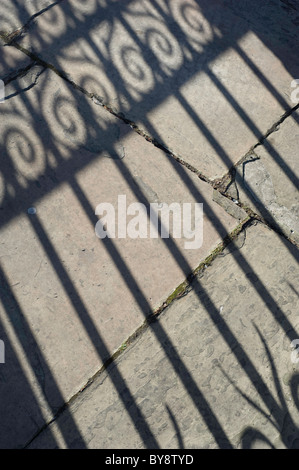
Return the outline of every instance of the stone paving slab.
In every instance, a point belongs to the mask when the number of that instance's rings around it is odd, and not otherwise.
[[[291,244],[263,225],[258,223],[240,234],[234,246],[227,247],[197,279],[187,295],[173,302],[163,313],[116,361],[69,405],[68,414],[64,413],[31,443],[30,448],[74,448],[81,447],[107,449],[160,448],[164,449],[219,448],[298,448],[299,436],[299,406],[298,399],[299,367],[296,352],[291,347],[291,341],[298,338],[299,331],[298,312],[298,252]],[[112,384],[120,373],[124,381],[117,391]],[[70,419],[71,415],[76,424],[76,429]]]
[[[262,7],[260,2],[247,2],[246,15],[238,2],[175,0],[166,5],[164,1],[122,2],[105,3],[101,0],[84,2],[70,1],[60,3],[38,17],[18,41],[21,45],[64,72],[76,83],[88,91],[96,94],[115,111],[123,114],[210,179],[219,178],[248,151],[293,104],[291,82],[299,73],[298,59],[294,53],[298,42],[296,17],[278,0]]]
[[[0,15],[0,31],[62,72],[83,89],[96,94],[92,100],[43,67],[36,66],[6,87],[6,102],[0,108],[0,148],[2,157],[0,179],[0,250],[1,268],[0,337],[5,343],[5,362],[0,369],[1,448],[25,446],[73,395],[78,392],[128,336],[137,330],[149,313],[161,305],[186,276],[247,216],[242,209],[146,140],[99,105],[101,101],[134,122],[210,179],[221,177],[288,109],[293,106],[291,81],[298,76],[298,5],[293,2],[221,1],[125,2],[88,1],[2,0]],[[298,272],[295,248],[265,227],[258,225],[241,232],[231,255],[228,249],[197,279],[188,295],[177,301],[104,373],[66,408],[63,414],[32,443],[31,447],[105,448],[274,447],[298,448],[298,365],[291,362],[290,341],[298,337]],[[296,155],[298,113],[293,113],[246,161],[245,166],[237,168],[236,183],[228,189],[273,224],[273,219],[287,236],[298,242],[298,211]],[[198,250],[186,250],[186,238],[171,240],[126,238],[101,241],[95,236],[96,206],[103,201],[117,206],[118,195],[126,196],[127,205],[134,202],[166,204],[204,203],[203,244]],[[7,79],[31,64],[32,57],[0,42],[0,78]]]
[[[298,124],[299,120],[298,109],[282,122],[276,130],[267,138],[263,144],[256,147],[254,153],[248,156],[236,169],[235,181],[228,186],[227,193],[252,209],[270,223],[277,226],[285,235],[299,244],[299,196],[298,192],[299,182],[298,150],[299,138]]]
[[[0,310],[2,340],[7,344],[6,362],[2,370],[0,447],[21,447],[67,402],[142,323],[150,312],[160,306],[193,269],[197,267],[239,223],[239,219],[231,217],[213,199],[213,188],[142,137],[121,121],[51,71],[35,66],[26,75],[7,85],[7,99],[1,106],[1,201],[0,205],[1,241],[0,247],[2,304]],[[187,231],[181,239],[148,238],[120,238],[100,240],[95,233],[95,225],[100,217],[94,214],[99,203],[111,203],[118,217],[121,211],[117,206],[119,195],[126,198],[127,207],[133,202],[168,204],[203,203],[203,245],[197,249],[187,249],[185,243],[191,240]]]

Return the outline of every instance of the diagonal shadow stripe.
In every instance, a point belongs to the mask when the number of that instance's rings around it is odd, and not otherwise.
[[[64,403],[64,398],[44,357],[38,345],[19,304],[10,287],[4,272],[0,266],[0,279],[1,301],[8,317],[13,327],[15,333],[26,355],[26,359],[29,363],[45,399],[54,417],[58,410],[57,403]],[[65,412],[68,416],[72,431],[76,440],[81,448],[85,448],[85,443],[68,409],[66,407]],[[68,431],[63,426],[61,431],[67,444],[72,445],[68,438]],[[42,376],[47,376],[47,388],[51,389],[51,401],[48,397],[48,394],[45,390],[45,384]],[[37,355],[43,374],[40,373],[39,369],[36,365],[36,360],[35,355]]]

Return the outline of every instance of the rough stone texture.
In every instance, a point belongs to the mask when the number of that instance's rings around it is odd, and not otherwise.
[[[2,338],[8,346],[0,404],[1,410],[0,447],[22,447],[58,409],[77,392],[123,342],[139,327],[150,312],[161,305],[174,290],[209,254],[238,223],[212,200],[213,188],[154,146],[121,121],[49,70],[34,66],[26,75],[8,85],[6,101],[1,104],[1,164],[0,195],[1,235],[0,254],[2,267],[1,288],[3,296],[0,317],[4,328]],[[118,195],[126,195],[127,207],[133,202],[152,203],[193,203],[204,203],[203,244],[199,249],[186,249],[187,233],[180,239],[148,238],[124,238],[99,240],[94,231],[99,218],[94,213],[99,203],[112,203],[118,216],[121,212],[117,207]],[[29,369],[30,375],[24,377],[24,392],[19,371]],[[9,351],[17,345],[17,351],[13,354]],[[33,208],[37,214],[26,213]],[[127,223],[133,218],[128,215]]]
[[[244,162],[237,167],[235,181],[228,189],[228,193],[233,197],[239,198],[241,202],[251,208],[262,216],[273,225],[277,225],[285,235],[299,244],[299,196],[298,192],[299,182],[298,154],[299,134],[298,127],[299,111],[297,110],[280,124],[279,128],[268,137],[263,144],[256,147],[255,154],[249,155]]]
[[[104,102],[136,123],[148,133],[211,179],[221,176],[249,150],[283,114],[285,110],[295,105],[291,99],[291,81],[299,75],[298,57],[294,53],[299,46],[297,32],[299,12],[297,3],[290,7],[288,3],[277,0],[269,2],[250,1],[241,7],[239,1],[211,1],[175,0],[167,4],[163,1],[107,2],[103,0],[82,2],[71,0],[57,5],[38,17],[19,41],[24,46],[65,73],[83,88],[100,96]]]
[[[247,213],[240,207],[239,206],[239,201],[236,199],[231,200],[223,195],[217,190],[213,190],[213,200],[219,204],[220,206],[224,208],[226,212],[230,214],[233,217],[241,221],[247,218]]]
[[[12,33],[26,24],[31,20],[33,16],[37,15],[41,12],[46,9],[50,6],[59,3],[59,1],[49,0],[1,0],[0,21],[0,31],[7,33]]]
[[[183,298],[174,302],[163,314],[117,361],[88,388],[73,401],[68,410],[78,426],[75,433],[68,415],[63,414],[31,443],[30,448],[68,447],[65,442],[72,448],[83,447],[82,440],[87,448],[111,449],[154,447],[158,446],[164,449],[193,448],[298,448],[299,405],[298,401],[299,365],[291,361],[291,341],[298,338],[299,331],[298,312],[298,254],[292,245],[264,226],[258,224],[241,233],[239,242],[225,250],[193,285],[193,289]],[[116,391],[113,384],[120,373],[124,381]],[[77,440],[76,432],[81,435],[81,442]]]
[[[279,447],[298,448],[298,364],[291,361],[290,341],[298,338],[298,253],[293,245],[260,224],[245,230],[198,278],[189,294],[174,303],[122,356],[83,393],[76,395],[107,359],[146,318],[246,215],[242,209],[154,146],[100,106],[103,102],[132,120],[210,179],[222,176],[299,99],[298,69],[298,2],[291,0],[214,0],[133,1],[79,0],[2,0],[0,11],[0,33],[11,45],[0,44],[0,77],[12,82],[6,86],[6,101],[0,104],[0,262],[0,338],[5,344],[5,364],[0,354],[0,448],[24,447],[72,396],[72,405],[32,443],[30,447],[104,448]],[[298,241],[298,130],[298,112],[293,114],[236,170],[236,180],[228,189],[230,196],[256,210],[289,237]],[[118,195],[126,195],[127,204],[138,201],[143,203],[200,202],[204,204],[203,243],[199,250],[186,250],[186,239],[97,239],[95,207],[102,202],[117,204]],[[12,46],[17,42],[47,62],[47,69],[36,65],[16,80],[10,81],[32,60]],[[96,94],[92,100],[48,69],[61,71],[83,89]]]

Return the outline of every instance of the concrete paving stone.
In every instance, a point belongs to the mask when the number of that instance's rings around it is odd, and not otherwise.
[[[227,193],[236,198],[262,216],[269,222],[277,225],[285,235],[299,244],[299,198],[298,189],[299,175],[298,154],[299,132],[298,128],[299,116],[298,110],[283,121],[276,130],[265,140],[264,144],[256,147],[254,154],[248,156],[236,169],[235,182],[228,187]]]
[[[12,46],[5,45],[4,41],[0,40],[0,79],[6,81],[10,78],[14,77],[23,70],[28,67],[32,64],[32,60],[26,55],[14,47]]]
[[[298,339],[299,329],[298,315],[299,299],[297,287],[299,282],[298,253],[292,245],[259,222],[239,234],[241,243],[226,248],[194,282],[191,291],[185,296],[173,302],[163,313],[116,361],[70,404],[69,414],[63,413],[31,443],[30,448],[76,448],[80,446],[69,417],[72,416],[86,448],[114,449],[153,448],[171,449],[214,448],[298,448],[299,430],[298,378],[299,368],[296,352],[291,346],[291,341]],[[119,372],[125,381],[117,391],[112,384]],[[142,434],[141,429],[148,429],[148,434]],[[155,437],[155,443],[151,438],[151,432]]]
[[[239,202],[238,200],[233,198],[232,200],[221,194],[218,190],[214,190],[213,193],[213,200],[219,204],[220,206],[224,208],[224,210],[235,218],[241,221],[245,219],[246,219],[247,215],[246,211],[239,206]]]
[[[81,2],[71,0],[59,4],[39,16],[19,40],[20,44],[64,72],[79,85],[98,96],[113,109],[135,122],[150,135],[211,179],[220,177],[249,150],[288,109],[294,106],[291,96],[294,91],[290,83],[299,76],[298,58],[294,52],[299,45],[297,31],[298,4],[291,9],[279,0],[267,2],[252,1],[241,7],[239,2],[175,0],[167,4],[163,0],[149,1],[107,2],[103,0]]]
[[[239,223],[238,219],[230,216],[213,199],[213,188],[134,131],[127,125],[48,69],[33,66],[27,74],[7,85],[7,99],[1,106],[1,144],[0,208],[1,238],[0,244],[2,301],[0,311],[2,340],[7,344],[6,362],[0,370],[3,375],[0,404],[1,422],[0,447],[22,447],[99,369],[108,358],[142,323],[152,310],[159,307],[192,270],[198,266]],[[96,236],[95,227],[100,215],[94,215],[99,203],[111,203],[115,209],[117,217],[125,213],[130,204],[139,201],[148,207],[150,203],[169,204],[176,201],[181,209],[183,203],[203,203],[203,245],[197,249],[187,249],[185,244],[193,233],[186,231],[184,237],[170,239],[150,238],[147,224],[147,238],[118,238],[101,240]],[[118,196],[127,197],[125,210],[118,209]],[[127,222],[133,219],[128,213]]]

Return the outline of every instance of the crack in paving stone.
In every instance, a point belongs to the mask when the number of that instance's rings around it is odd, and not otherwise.
[[[248,215],[243,208],[238,205],[238,199],[231,199],[220,193],[218,190],[214,189],[213,192],[213,201],[220,205],[225,211],[233,217],[240,221],[248,217]]]
[[[278,129],[280,124],[298,108],[299,104],[287,111],[283,115],[251,149],[246,154],[238,163],[232,166],[227,175],[225,175],[219,180],[212,181],[191,165],[186,162],[173,152],[155,139],[148,135],[133,122],[127,119],[123,113],[119,113],[104,103],[101,97],[89,92],[77,84],[62,71],[59,70],[51,64],[46,62],[35,54],[32,53],[15,42],[16,36],[9,40],[11,44],[20,50],[42,66],[50,69],[74,87],[90,98],[96,105],[100,105],[107,111],[127,124],[136,132],[161,150],[172,157],[181,164],[194,173],[202,180],[206,182],[228,199],[234,203],[238,202],[240,211],[233,210],[229,202],[225,203],[223,199],[221,200],[222,207],[226,206],[226,211],[234,213],[238,220],[244,208],[248,216],[268,225],[267,218],[261,217],[249,208],[243,207],[239,201],[238,186],[236,183],[238,165],[259,159],[259,157],[254,153],[254,149],[263,143],[266,138]],[[285,221],[281,212],[277,207],[273,206],[276,215],[282,224],[282,231],[279,226],[274,226],[270,225],[271,228],[284,236],[289,240],[289,235],[297,231],[297,226],[290,213]],[[237,198],[232,196],[226,189],[234,183],[235,194]],[[0,37],[6,41],[10,38],[6,33],[0,32]],[[125,155],[125,150],[123,146],[117,158],[123,158]],[[92,146],[86,150],[93,152],[99,151]],[[214,197],[218,200],[214,202],[219,202],[222,198],[214,193]],[[291,225],[296,228],[290,228],[288,223],[291,219]],[[39,14],[36,14],[30,20],[31,21]],[[225,183],[227,188],[222,190]],[[55,6],[59,1],[50,6]],[[287,225],[287,229],[284,229],[285,225]],[[28,21],[24,27],[29,24]],[[46,11],[49,7],[43,10]]]
[[[250,155],[240,166],[236,173],[235,180],[237,187],[244,190],[245,194],[249,192],[254,200],[257,208],[262,216],[270,225],[277,224],[276,228],[287,238],[292,237],[295,243],[299,244],[299,220],[294,210],[289,209],[284,205],[278,203],[274,185],[270,174],[260,158],[254,155]],[[244,194],[242,194],[240,199],[244,198]]]
[[[18,68],[18,69],[11,72],[7,74],[2,76],[1,78],[6,86],[13,81],[26,75],[26,73],[37,63],[33,62],[32,62],[27,65],[28,66]]]
[[[34,60],[33,66],[29,67],[28,72],[32,69],[34,65],[40,64],[44,69],[38,74],[37,74],[33,82],[27,87],[14,94],[10,95],[6,99],[10,98],[28,90],[35,86],[41,73],[47,68],[51,69],[55,73],[66,81],[76,89],[80,91],[91,99],[96,105],[100,105],[111,114],[120,119],[126,124],[130,126],[133,130],[155,146],[173,158],[188,169],[193,172],[201,179],[213,187],[217,192],[213,192],[213,200],[223,207],[224,210],[237,219],[241,220],[245,212],[248,218],[257,220],[283,236],[289,241],[297,246],[299,242],[299,223],[295,215],[288,209],[273,202],[271,207],[270,218],[261,216],[245,205],[240,201],[239,192],[237,181],[238,175],[238,165],[242,165],[243,171],[247,163],[259,160],[253,149],[257,147],[270,135],[278,129],[280,124],[298,108],[299,104],[284,114],[277,123],[273,125],[266,135],[262,137],[258,143],[254,145],[250,151],[240,160],[239,164],[233,165],[228,174],[223,176],[220,180],[211,181],[198,170],[193,167],[156,140],[150,137],[133,122],[125,118],[124,113],[118,113],[103,103],[101,98],[79,86],[61,71],[44,61],[39,57],[14,42],[11,44]],[[110,158],[122,159],[125,155],[125,148],[122,146],[115,156],[105,155]],[[86,149],[93,153],[100,151],[91,143]],[[232,201],[233,204],[237,203],[239,210],[233,207],[229,201]],[[6,36],[0,33],[0,37],[5,40]],[[227,199],[226,203],[221,196]],[[66,130],[65,136],[69,137]],[[225,189],[222,187],[226,185]]]
[[[56,421],[63,412],[83,393],[92,385],[95,380],[102,376],[106,379],[105,374],[108,368],[113,366],[117,359],[125,354],[129,351],[129,347],[135,344],[148,329],[150,325],[159,320],[161,316],[166,314],[168,308],[173,302],[178,301],[190,293],[193,289],[192,283],[196,278],[201,279],[205,271],[218,256],[223,256],[243,247],[246,239],[246,229],[252,225],[256,225],[257,221],[243,220],[223,241],[188,277],[168,298],[163,304],[149,315],[144,321],[140,327],[136,329],[134,333],[127,338],[112,356],[106,360],[102,366],[93,376],[89,378],[85,385],[66,402],[59,409],[49,422],[44,425],[26,444],[23,449],[28,448],[31,443],[49,426]],[[230,250],[227,247],[233,241],[237,246]]]
[[[197,175],[202,180],[213,186],[212,180],[205,176],[202,172],[185,161],[178,155],[164,145],[153,138],[133,122],[125,117],[122,112],[118,112],[103,102],[102,98],[94,93],[89,92],[82,87],[78,85],[71,79],[69,75],[58,69],[51,64],[45,61],[35,53],[31,52],[24,48],[16,42],[16,37],[10,39],[6,33],[0,31],[0,37],[10,45],[14,46],[32,59],[36,63],[51,70],[66,81],[76,89],[80,91],[90,98],[95,104],[101,106],[112,115],[122,120],[126,124],[130,125],[133,130],[162,151],[174,158],[180,164]]]
[[[235,163],[223,177],[216,179],[212,182],[214,188],[219,190],[223,195],[225,193],[230,185],[235,182],[235,176],[237,168],[250,157],[253,155],[257,158],[261,158],[254,152],[258,147],[263,145],[267,139],[269,137],[280,129],[280,126],[287,118],[292,116],[296,111],[299,107],[299,103],[288,110],[283,114],[279,120],[274,123],[266,133],[262,136],[260,140],[247,151],[240,159],[237,163]]]
[[[59,70],[51,64],[46,62],[42,58],[19,45],[16,41],[19,35],[12,37],[0,31],[0,37],[14,46],[28,56],[37,63],[52,70],[59,76],[65,80],[74,87],[90,98],[96,105],[100,105],[111,114],[120,119],[126,124],[130,125],[132,129],[162,151],[171,156],[182,165],[197,175],[202,180],[208,183],[215,189],[221,189],[224,182],[228,180],[228,175],[230,176],[235,168],[252,153],[257,146],[261,145],[270,134],[276,131],[280,124],[298,108],[299,104],[287,111],[283,115],[249,151],[242,157],[238,163],[232,166],[227,175],[225,175],[221,178],[213,181],[208,178],[199,170],[185,161],[178,155],[163,144],[154,139],[132,121],[126,118],[122,112],[118,112],[104,102],[102,98],[94,93],[90,93],[82,87],[78,85],[66,74],[61,70]],[[56,2],[32,17],[23,28],[25,28],[35,17],[61,1]],[[124,150],[123,148],[122,156],[117,158],[124,158]],[[231,176],[229,185],[234,180]],[[223,194],[225,191],[219,191]],[[95,151],[91,149],[90,151]]]
[[[5,99],[6,101],[16,96],[20,95],[20,94],[28,91],[38,84],[38,80],[39,78],[46,69],[39,66],[31,66],[23,73],[19,76],[16,77],[8,83],[12,83],[13,81],[23,79],[24,83],[24,87],[22,89],[19,83],[17,84],[19,88],[17,91],[6,96]],[[34,68],[38,68],[35,71]]]
[[[218,203],[221,199],[221,206],[230,214],[239,220],[243,215],[243,209],[247,213],[247,217],[253,218],[269,226],[280,234],[284,236],[293,243],[289,238],[289,233],[293,234],[297,227],[293,218],[289,216],[286,220],[292,220],[292,225],[295,229],[288,226],[286,230],[282,230],[278,227],[270,225],[265,218],[260,216],[253,211],[242,204],[239,200],[239,192],[236,180],[237,170],[238,165],[234,165],[229,171],[229,183],[227,174],[223,176],[220,181],[211,181],[198,170],[187,163],[163,145],[149,136],[133,122],[125,118],[124,113],[118,113],[103,103],[102,99],[93,93],[89,93],[83,88],[79,86],[61,71],[44,61],[39,57],[13,42],[12,44],[34,60],[34,64],[39,64],[45,68],[49,68],[75,88],[83,93],[91,99],[96,105],[100,105],[111,114],[120,119],[131,127],[136,132],[161,150],[172,157],[181,164],[194,173],[202,180],[206,182],[210,185],[229,201],[232,200],[233,204],[238,201],[239,211],[235,210],[229,202],[225,203],[223,199],[214,192],[214,197]],[[240,160],[239,164],[251,162],[259,159],[252,149]],[[283,122],[291,113],[297,109],[299,104],[282,116],[279,123]],[[43,69],[30,86],[20,91],[21,92],[27,91],[35,85],[39,76],[44,69]],[[123,146],[116,158],[124,158],[125,154],[125,150]],[[235,189],[235,197],[226,189],[232,185]],[[87,149],[93,153],[99,151],[91,144]],[[268,136],[277,129],[278,124],[277,122],[267,134]],[[283,216],[280,211],[279,218],[282,223]],[[275,214],[279,212],[278,208],[274,206]],[[252,148],[256,148],[261,143],[259,142]],[[223,191],[223,185],[225,181],[226,187]],[[0,36],[5,39],[5,35],[3,36],[0,32]],[[65,136],[69,137],[67,131]],[[7,97],[10,98],[17,94]],[[285,220],[282,224],[286,225]],[[264,136],[261,141],[266,138]]]
[[[20,38],[20,36],[27,32],[29,28],[31,23],[38,17],[44,13],[48,11],[55,6],[61,3],[64,0],[56,0],[55,2],[50,5],[49,5],[38,12],[32,15],[23,26],[12,32],[11,33],[0,30],[0,34],[4,36],[8,42],[8,45],[12,44],[15,41]]]

